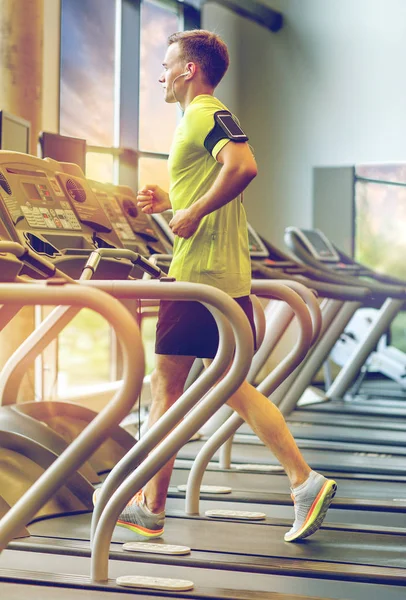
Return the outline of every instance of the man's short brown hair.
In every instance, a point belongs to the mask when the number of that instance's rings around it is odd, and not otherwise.
[[[195,29],[195,30],[184,31],[175,33],[168,38],[168,45],[178,43],[181,51],[182,57],[187,61],[195,62],[199,65],[206,80],[211,86],[216,87],[223,77],[226,72],[229,65],[229,56],[226,44],[218,35],[208,31]]]

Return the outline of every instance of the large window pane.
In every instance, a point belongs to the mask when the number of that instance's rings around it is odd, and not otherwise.
[[[59,355],[58,392],[62,395],[67,389],[91,385],[110,381],[110,360],[111,330],[104,318],[90,310],[84,308],[64,330],[59,337]]]
[[[177,110],[175,104],[165,104],[163,96],[163,92],[158,80],[162,70],[162,64],[167,48],[167,38],[173,33],[179,30],[179,20],[178,15],[153,2],[143,1],[141,12],[141,34],[140,111],[139,146],[141,150],[155,152],[169,152],[170,147],[177,120]]]
[[[95,181],[108,182],[113,183],[113,170],[114,158],[111,154],[91,152],[86,153],[86,177]]]
[[[406,186],[356,180],[355,191],[355,209],[356,213],[355,236],[355,256],[356,260],[380,272],[406,280],[406,264],[404,258],[406,254]],[[395,167],[391,165],[373,165],[369,167],[357,168],[356,172],[358,176],[380,180],[389,179],[394,182],[399,182],[406,178],[406,165],[399,165]],[[391,344],[401,350],[406,352],[406,312],[401,312],[391,325]]]
[[[85,138],[89,144],[98,145],[113,146],[114,138],[114,70],[115,48],[115,0],[62,0],[61,43],[61,83],[60,132],[66,135]]]
[[[139,163],[139,188],[149,184],[156,184],[166,191],[169,192],[169,176],[168,172],[167,161],[162,159],[146,158],[140,158]]]
[[[356,186],[356,256],[359,261],[383,273],[406,279],[406,264],[404,258],[406,254],[406,187],[387,184],[378,184],[369,182],[357,181]]]

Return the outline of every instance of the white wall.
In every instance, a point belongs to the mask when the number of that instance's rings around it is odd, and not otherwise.
[[[239,36],[239,29],[244,20],[231,11],[213,2],[202,8],[202,27],[219,35],[227,44],[230,57],[230,66],[224,79],[219,86],[216,94],[219,98],[231,111],[237,115],[241,113],[240,103],[242,99],[241,90],[241,78],[243,74],[238,57],[240,43]]]
[[[209,3],[203,10],[203,26],[221,31],[222,27],[234,27],[226,30],[225,40],[231,39],[230,52],[232,60],[238,64],[238,100],[239,116],[254,146],[260,172],[246,194],[247,210],[251,222],[264,235],[281,246],[284,226],[295,225],[306,227],[312,225],[312,167],[323,165],[347,165],[355,163],[401,161],[406,160],[406,111],[404,107],[406,81],[403,75],[406,52],[406,2],[402,0],[263,0],[264,4],[281,11],[285,18],[285,27],[277,35],[254,23],[230,14]]]

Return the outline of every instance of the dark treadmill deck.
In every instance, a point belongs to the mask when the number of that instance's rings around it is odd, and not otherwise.
[[[153,562],[130,566],[128,562],[110,560],[108,588],[112,595],[102,595],[106,600],[126,597],[127,591],[115,585],[115,578],[121,575],[141,573],[148,576],[175,577],[194,581],[195,587],[193,591],[164,595],[157,593],[156,598],[208,598],[215,600],[300,600],[311,596],[313,600],[326,598],[360,600],[404,600],[405,587],[401,586],[382,585],[344,581],[326,581],[322,579],[314,579],[303,573],[296,578],[275,573],[271,575],[257,574],[247,577],[246,573],[233,570],[223,571],[164,565]],[[99,599],[100,586],[91,585],[88,576],[90,569],[90,559],[86,557],[60,556],[5,550],[0,558],[0,592],[5,584],[4,577],[15,577],[16,581],[28,580],[30,574],[42,580],[43,584],[57,589],[58,597],[61,590],[61,600],[82,600],[78,592],[83,588],[87,588],[84,592],[94,594],[82,598]],[[30,572],[16,571],[16,564],[29,564]],[[64,581],[77,589],[68,591],[72,596],[66,595],[67,590],[59,586],[64,585]],[[140,598],[150,597],[141,591],[139,596],[132,589],[130,593]],[[49,600],[47,595],[36,597],[42,600]],[[49,573],[43,573],[45,560]],[[37,600],[35,596],[29,600]]]
[[[166,522],[162,543],[186,545],[192,549],[192,555],[181,557],[159,557],[159,562],[218,569],[225,569],[233,565],[233,569],[256,573],[278,573],[300,575],[304,570],[313,577],[326,576],[335,579],[350,577],[355,581],[380,582],[382,577],[387,583],[406,585],[406,530],[387,530],[353,526],[352,530],[345,525],[326,525],[310,538],[299,543],[291,544],[284,542],[283,535],[289,526],[289,522],[282,522],[269,519],[260,523],[249,522],[223,521],[200,516],[185,518],[183,511],[172,511]],[[89,553],[90,513],[43,520],[29,526],[31,538],[17,540],[9,546],[16,549],[52,548],[59,553],[69,546],[69,554],[75,549],[83,556]],[[133,532],[116,527],[113,538],[114,550],[112,557],[130,561],[141,561],[142,554],[122,553],[121,544],[134,539]],[[146,553],[146,561],[151,561],[151,555]]]
[[[406,453],[406,418],[402,424],[405,428],[393,430],[389,429],[368,427],[352,424],[350,417],[347,423],[340,426],[336,422],[336,418],[332,419],[324,419],[331,422],[321,422],[317,423],[312,419],[305,420],[305,413],[300,413],[304,416],[302,420],[288,418],[288,426],[295,439],[299,440],[303,438],[307,440],[324,440],[328,443],[332,441],[338,442],[359,444],[363,444],[367,447],[371,445],[379,445],[388,452],[394,451],[401,454]],[[248,426],[242,426],[236,434],[235,440],[240,436],[248,436],[255,437],[253,433]]]
[[[386,450],[382,453],[380,448],[374,449],[372,445],[368,450],[351,448],[349,444],[344,447],[339,442],[335,442],[335,448],[323,448],[323,442],[309,442],[302,440],[297,440],[306,461],[314,469],[322,472],[339,473],[349,473],[382,474],[388,477],[394,475],[406,476],[406,463],[405,456],[389,454]],[[264,446],[256,441],[248,444],[246,439],[243,444],[235,441],[232,450],[232,462],[243,464],[253,463],[275,465],[279,464],[269,450]],[[182,459],[193,460],[205,442],[200,440],[187,443],[178,453],[178,457]],[[214,455],[213,460],[218,460],[218,452]],[[315,448],[315,444],[320,447]]]
[[[360,434],[360,438],[365,437],[366,439],[358,440],[356,434],[347,432],[343,434],[347,439],[334,438],[335,428],[331,426],[331,436],[327,439],[325,433],[328,427],[310,425],[306,427],[291,427],[294,431],[296,442],[301,449],[321,450],[324,452],[339,452],[345,454],[360,454],[364,456],[366,453],[371,454],[382,454],[405,457],[406,455],[406,440],[402,440],[402,435],[398,444],[369,441],[367,436]],[[234,438],[234,444],[245,444],[249,449],[254,445],[263,446],[263,442],[256,436],[251,433],[247,434],[236,434]],[[312,429],[314,431],[318,429],[318,435],[311,436]],[[200,440],[205,441],[203,436]]]
[[[6,582],[0,582],[0,597],[9,600],[21,600],[24,598],[31,600],[54,600],[58,597],[58,600],[97,600],[101,599],[110,600],[123,600],[127,597],[121,593],[109,591],[77,589],[40,585]],[[152,597],[156,600],[168,599],[168,596],[155,595],[151,596],[144,593],[137,593],[136,600],[151,600]],[[128,594],[132,592],[129,589]]]
[[[314,410],[310,407],[302,407],[294,410],[286,419],[289,424],[293,424],[297,422],[303,422],[307,423],[331,425],[333,423],[334,426],[379,431],[397,431],[406,432],[406,420],[394,417],[382,417],[371,415],[366,415],[356,416],[352,414],[335,414],[333,422],[330,414],[326,411],[320,411]],[[252,432],[246,424],[243,424],[239,431],[243,431],[247,433]]]
[[[329,401],[298,407],[304,411],[309,410],[317,412],[324,412],[337,414],[360,416],[360,415],[380,417],[384,419],[388,418],[393,419],[399,418],[404,420],[406,416],[406,402],[396,403],[392,406],[385,402],[379,402],[363,400],[346,401],[340,398],[334,398]]]
[[[338,490],[327,515],[327,522],[332,523],[342,523],[372,525],[378,524],[388,527],[406,527],[406,482],[356,481],[337,477]],[[261,511],[273,518],[293,520],[293,509],[287,476],[265,473],[246,473],[210,470],[205,473],[203,485],[231,486],[232,494],[213,494],[205,491],[200,494],[201,507],[229,509]],[[186,484],[189,473],[188,469],[178,468],[173,471],[167,507],[170,511],[173,507],[184,511],[185,492],[178,490],[176,486]]]
[[[271,496],[270,504],[278,500],[273,497],[277,495],[290,495],[289,480],[284,472],[275,473],[263,471],[239,470],[234,469],[228,470],[220,469],[218,464],[214,463],[205,471],[202,484],[230,486],[233,490],[242,494],[246,493],[250,500],[259,494],[264,496],[261,501],[266,502],[266,494]],[[337,504],[343,498],[353,498],[357,499],[390,501],[403,498],[406,503],[406,476],[385,476],[378,474],[347,473],[342,474],[338,473],[334,475],[338,485],[337,494],[332,503]],[[171,480],[171,488],[186,483],[190,472],[191,461],[177,459]],[[322,473],[329,477],[333,476],[332,472],[326,471]]]

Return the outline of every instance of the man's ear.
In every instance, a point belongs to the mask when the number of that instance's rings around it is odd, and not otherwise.
[[[186,71],[190,74],[188,75],[191,76],[195,75],[197,71],[197,67],[196,63],[192,62],[188,62],[185,70]]]

